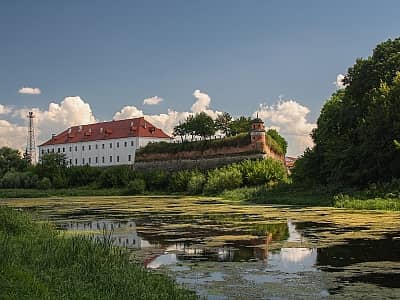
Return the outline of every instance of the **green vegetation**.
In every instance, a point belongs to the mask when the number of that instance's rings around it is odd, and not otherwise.
[[[303,181],[308,184],[332,184],[356,188],[363,188],[372,183],[387,182],[400,175],[400,157],[395,141],[400,135],[400,38],[379,44],[375,49],[372,55],[366,59],[358,59],[353,67],[349,68],[348,72],[344,80],[345,88],[333,94],[323,107],[315,129],[312,134],[315,145],[313,149],[308,150],[296,164],[293,174],[295,180],[299,182]]]
[[[187,141],[181,143],[177,143],[157,142],[147,144],[146,146],[136,151],[137,155],[143,154],[158,153],[175,153],[185,151],[204,151],[208,149],[216,149],[224,147],[238,147],[245,146],[250,144],[250,133],[243,133],[235,136],[228,137],[221,139],[206,140],[194,141],[191,142]]]
[[[26,215],[8,208],[0,207],[0,299],[7,299],[196,299],[194,293],[180,288],[170,279],[165,276],[149,272],[142,267],[130,262],[129,253],[121,249],[112,247],[110,239],[105,235],[103,241],[95,243],[82,237],[64,238],[48,224],[35,223]]]

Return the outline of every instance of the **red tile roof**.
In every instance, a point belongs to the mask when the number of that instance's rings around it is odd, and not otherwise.
[[[92,141],[113,139],[133,137],[141,137],[158,138],[173,139],[171,137],[158,128],[153,125],[142,117],[141,118],[137,118],[106,122],[84,125],[74,126],[56,135],[46,142],[40,145],[41,146],[61,144],[70,143],[74,143]]]

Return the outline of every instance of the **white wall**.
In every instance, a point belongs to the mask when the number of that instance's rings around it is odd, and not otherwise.
[[[116,139],[99,140],[95,141],[61,144],[43,146],[39,147],[39,159],[43,154],[51,152],[65,154],[67,165],[83,165],[100,166],[123,165],[129,165],[134,163],[136,149],[144,146],[150,142],[169,141],[171,140],[167,139],[134,137],[130,137],[126,138]]]

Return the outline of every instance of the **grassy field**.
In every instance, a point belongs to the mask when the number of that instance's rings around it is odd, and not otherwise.
[[[67,238],[63,237],[47,223],[34,223],[28,215],[5,207],[0,207],[0,299],[196,299],[194,293],[181,288],[175,284],[173,280],[163,275],[149,272],[142,267],[130,262],[128,254],[122,249],[117,249],[111,246],[111,242],[105,237],[103,242],[95,243],[81,237],[75,237]]]

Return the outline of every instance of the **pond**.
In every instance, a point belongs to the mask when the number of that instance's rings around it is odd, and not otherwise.
[[[400,213],[388,212],[357,211],[329,208],[307,208],[283,206],[242,205],[213,198],[177,197],[70,197],[72,198],[16,199],[0,202],[4,204],[36,212],[39,218],[48,219],[67,234],[84,234],[93,239],[110,238],[114,244],[131,250],[132,257],[154,272],[164,272],[180,283],[208,299],[330,299],[357,298],[400,299]]]

